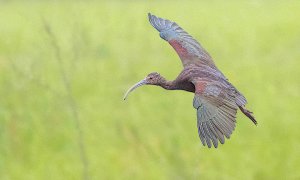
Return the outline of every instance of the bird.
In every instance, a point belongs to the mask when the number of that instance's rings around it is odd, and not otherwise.
[[[193,106],[196,110],[197,118],[197,126],[198,134],[203,145],[209,148],[213,145],[216,149],[219,143],[224,144],[226,138],[229,139],[236,126],[236,116],[238,109],[252,121],[257,126],[257,122],[252,112],[246,109],[245,104],[246,106],[247,101],[243,94],[237,90],[237,88],[231,84],[222,72],[218,69],[209,53],[202,47],[202,45],[175,22],[148,13],[149,22],[159,33],[160,37],[171,45],[177,53],[183,66],[183,69],[174,81],[169,81],[167,80],[157,72],[150,73],[142,80],[132,86],[124,95],[124,99],[125,101],[130,92],[143,85],[152,85],[159,86],[167,90],[182,90],[194,93]]]

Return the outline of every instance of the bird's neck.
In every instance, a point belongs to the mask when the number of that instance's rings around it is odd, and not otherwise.
[[[168,90],[176,90],[177,89],[175,85],[175,82],[173,81],[168,81],[164,79],[159,85],[160,86],[165,89]]]

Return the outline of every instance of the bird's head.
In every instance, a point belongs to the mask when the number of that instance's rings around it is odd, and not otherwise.
[[[134,85],[127,91],[124,97],[124,101],[126,99],[130,92],[131,92],[137,88],[143,85],[161,85],[162,83],[166,81],[159,73],[155,72],[148,74],[145,78]]]
[[[159,73],[155,72],[148,74],[144,80],[145,80],[146,84],[153,85],[158,85],[164,80],[165,80]]]

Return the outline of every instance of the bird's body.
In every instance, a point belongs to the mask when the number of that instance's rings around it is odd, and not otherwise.
[[[168,42],[172,46],[179,56],[182,62],[184,68],[174,81],[168,81],[158,73],[151,73],[146,78],[135,85],[126,93],[125,98],[129,92],[140,86],[145,84],[156,85],[168,90],[182,90],[195,93],[193,104],[194,107],[197,111],[197,119],[198,133],[203,145],[218,147],[218,141],[222,143],[226,142],[224,137],[229,138],[235,127],[237,110],[239,109],[256,124],[256,120],[250,111],[246,110],[245,106],[247,102],[245,97],[234,87],[216,66],[207,51],[191,36],[175,23],[165,19],[159,18],[153,15],[149,14],[149,20],[153,27],[157,29],[160,33],[160,37]]]

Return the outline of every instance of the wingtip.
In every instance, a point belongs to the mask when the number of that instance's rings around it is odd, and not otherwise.
[[[151,25],[152,25],[152,15],[149,11],[148,15],[148,19]]]
[[[148,18],[151,23],[152,16],[153,16],[149,11],[148,16]]]

